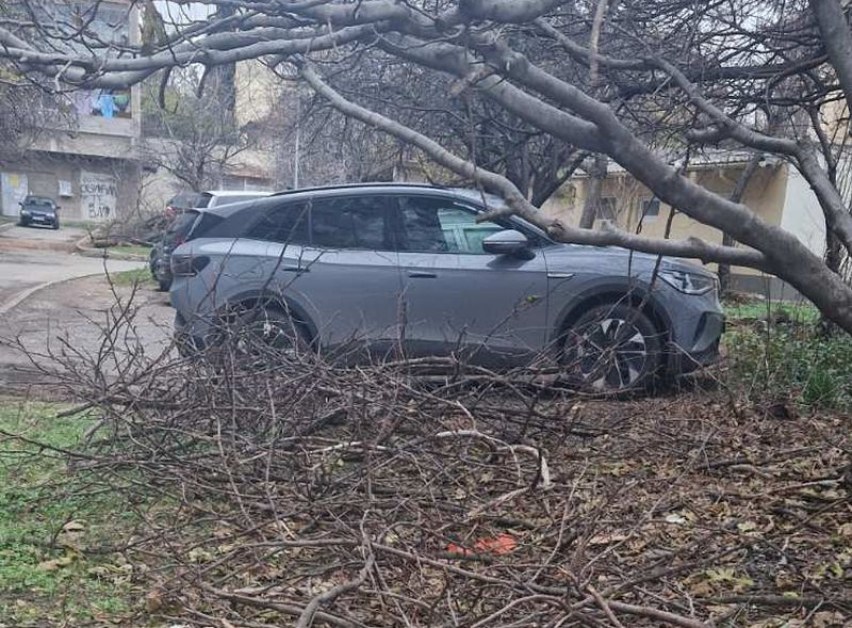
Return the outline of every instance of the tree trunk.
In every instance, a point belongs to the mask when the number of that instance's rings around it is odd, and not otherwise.
[[[599,154],[594,157],[593,163],[587,170],[589,177],[589,185],[588,190],[578,227],[583,228],[590,229],[594,226],[601,200],[602,187],[607,173],[608,160],[605,155]]]

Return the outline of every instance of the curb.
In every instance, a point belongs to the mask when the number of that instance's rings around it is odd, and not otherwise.
[[[107,248],[96,248],[82,244],[89,239],[88,235],[74,243],[74,248],[78,254],[86,257],[97,258],[103,258],[121,261],[144,262],[148,260],[148,257],[130,254],[110,254]]]
[[[35,285],[20,292],[4,303],[0,304],[0,315],[7,313],[19,305],[31,296],[43,290],[63,284],[86,278],[105,276],[101,271],[94,273],[89,273],[72,277],[50,281]]]
[[[0,315],[7,313],[19,305],[28,298],[39,291],[64,283],[83,278],[99,275],[100,273],[91,274],[65,279],[51,281],[36,285],[26,289],[16,295],[6,302],[0,305]]]

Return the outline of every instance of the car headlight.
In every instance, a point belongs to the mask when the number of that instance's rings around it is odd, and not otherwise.
[[[702,295],[716,288],[717,281],[715,276],[678,270],[660,270],[659,277],[677,290],[686,294],[697,295]]]
[[[30,211],[28,210],[21,210],[21,215],[26,216],[30,215]]]

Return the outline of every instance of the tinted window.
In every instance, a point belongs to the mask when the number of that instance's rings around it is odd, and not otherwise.
[[[24,204],[30,206],[37,208],[52,208],[54,204],[52,200],[47,198],[39,197],[29,197],[25,199]]]
[[[210,212],[203,212],[195,223],[187,237],[186,240],[204,237],[223,222],[223,218]]]
[[[313,201],[310,212],[312,243],[317,247],[334,249],[341,248],[375,250],[394,250],[392,235],[388,226],[387,198],[380,196],[361,196],[349,198],[333,198]]]
[[[483,254],[482,241],[488,236],[506,228],[493,222],[476,222],[476,213],[469,209],[457,205],[451,201],[424,197],[401,197],[399,203],[399,211],[402,230],[402,248],[407,251],[420,252],[451,252],[473,254]]]
[[[307,211],[308,207],[306,203],[290,203],[262,211],[262,215],[246,232],[245,237],[261,240],[265,240],[283,243],[302,244],[308,243],[308,220]],[[245,216],[245,212],[241,211],[236,216]]]

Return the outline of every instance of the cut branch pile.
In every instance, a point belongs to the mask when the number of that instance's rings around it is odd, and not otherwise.
[[[82,402],[78,412],[94,421],[81,450],[70,456],[69,469],[87,482],[122,494],[141,525],[122,552],[149,566],[134,576],[147,593],[142,614],[199,626],[618,626],[801,625],[841,625],[852,614],[849,479],[844,474],[849,448],[848,418],[805,417],[781,422],[767,414],[707,395],[642,401],[581,401],[558,392],[512,385],[510,376],[449,377],[439,384],[419,382],[406,362],[344,369],[305,353],[220,353],[213,359],[147,358],[135,343],[116,343],[133,335],[118,323],[96,357],[60,356],[50,375]]]

